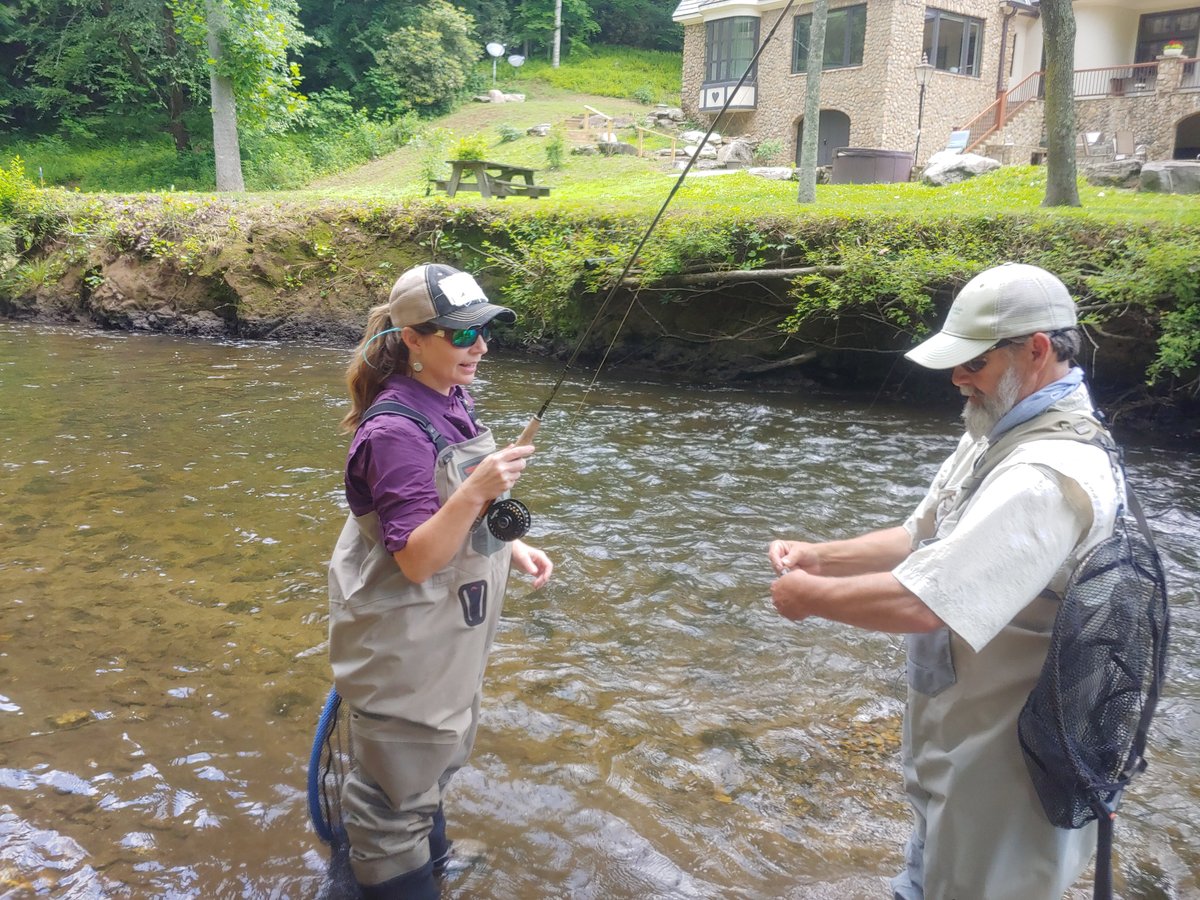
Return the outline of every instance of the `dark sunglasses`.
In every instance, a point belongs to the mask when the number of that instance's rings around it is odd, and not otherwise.
[[[1000,341],[979,356],[959,365],[970,374],[976,374],[982,371],[987,365],[989,361],[989,354],[1003,347],[1024,344],[1027,338],[1019,339],[1004,339]]]
[[[443,329],[438,329],[437,333],[449,340],[452,345],[459,348],[467,348],[473,346],[481,336],[485,342],[490,340],[492,336],[492,330],[490,324],[476,327],[453,330]]]

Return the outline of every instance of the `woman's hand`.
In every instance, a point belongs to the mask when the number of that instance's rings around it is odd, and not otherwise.
[[[490,502],[513,487],[519,479],[527,464],[527,457],[533,454],[535,448],[531,445],[511,445],[486,456],[460,486],[459,491],[466,491],[475,497],[481,505]]]
[[[512,562],[522,571],[535,577],[532,586],[536,590],[548,582],[553,571],[553,563],[542,550],[530,546],[519,540],[513,540],[512,545]]]

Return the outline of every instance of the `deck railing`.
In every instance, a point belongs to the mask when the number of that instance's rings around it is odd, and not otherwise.
[[[1184,62],[1180,88],[1182,90],[1200,90],[1200,65],[1197,65],[1200,59],[1191,59]]]
[[[1028,103],[1042,96],[1042,72],[1034,72],[1004,94],[958,130],[965,130],[970,132],[965,151],[969,151],[980,144],[990,135],[1004,126]]]
[[[1088,99],[1100,97],[1126,97],[1152,94],[1155,90],[1158,76],[1158,62],[1145,63],[1090,69],[1079,69],[1074,72],[1073,90],[1076,99]]]

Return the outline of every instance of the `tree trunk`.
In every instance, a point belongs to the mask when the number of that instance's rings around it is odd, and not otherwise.
[[[815,0],[812,11],[809,38],[805,109],[803,121],[803,134],[799,172],[798,203],[815,203],[816,168],[819,144],[820,90],[828,6],[828,0]]]
[[[171,82],[167,87],[168,130],[174,141],[176,152],[181,153],[187,151],[190,145],[190,137],[183,119],[183,113],[185,109],[185,99],[183,89],[177,78],[172,77]],[[178,42],[173,12],[170,3],[163,3],[164,48],[167,56],[175,62],[178,54]]]
[[[1045,49],[1045,97],[1044,114],[1047,155],[1047,186],[1043,206],[1080,206],[1076,177],[1075,151],[1076,135],[1073,82],[1076,24],[1070,0],[1042,0],[1040,7],[1042,18]]]
[[[236,106],[232,81],[229,77],[220,75],[218,69],[222,54],[220,35],[224,19],[216,3],[210,2],[208,6],[207,27],[207,40],[210,57],[217,63],[210,66],[210,78],[216,182],[216,191],[245,191],[240,155]]]
[[[562,23],[562,0],[555,0],[555,11],[554,28],[552,52],[552,68],[558,68],[560,63],[560,54]]]

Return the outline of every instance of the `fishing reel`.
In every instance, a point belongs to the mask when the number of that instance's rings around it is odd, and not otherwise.
[[[511,498],[493,501],[489,506],[485,515],[488,530],[498,540],[509,542],[521,538],[528,532],[531,522],[531,515],[527,507],[519,501]]]

